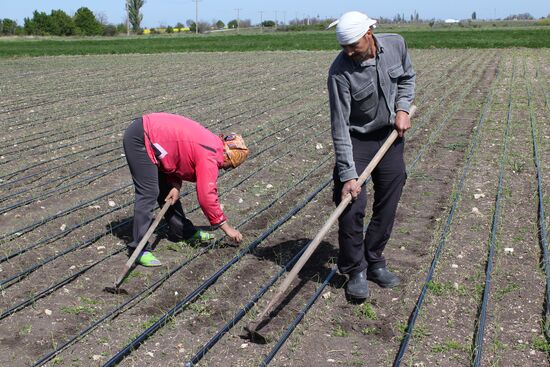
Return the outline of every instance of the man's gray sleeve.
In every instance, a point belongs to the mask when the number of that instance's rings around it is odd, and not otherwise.
[[[342,85],[343,81],[339,81],[337,77],[333,75],[329,75],[327,83],[328,87],[331,117],[331,129],[335,152],[337,170],[341,183],[349,180],[358,178],[353,158],[353,153],[349,129],[349,121],[351,101],[350,88],[349,86]]]
[[[412,65],[407,48],[405,43],[403,41],[402,59],[402,63],[404,72],[399,78],[397,82],[397,91],[395,105],[395,111],[404,111],[409,112],[411,105],[414,99],[415,91],[415,72]]]

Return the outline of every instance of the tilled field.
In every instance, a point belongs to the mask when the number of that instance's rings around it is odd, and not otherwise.
[[[547,330],[549,309],[548,216],[550,205],[546,193],[550,179],[550,50],[514,50],[413,50],[412,56],[417,75],[417,114],[407,135],[406,156],[408,178],[386,255],[390,268],[401,276],[403,284],[394,290],[381,289],[373,284],[370,300],[362,304],[349,303],[344,296],[345,278],[334,271],[337,249],[335,227],[316,251],[262,332],[270,343],[259,345],[242,338],[243,328],[265,307],[288,268],[335,209],[331,201],[333,156],[325,79],[335,52],[204,53],[147,55],[24,58],[0,60],[0,126],[2,130],[0,156],[0,366],[145,366],[255,366],[269,364],[282,366],[548,366],[550,347]],[[216,132],[241,132],[252,152],[244,166],[221,175],[218,186],[225,213],[246,238],[238,248],[227,244],[217,231],[218,240],[201,247],[167,241],[162,222],[157,232],[157,255],[165,266],[155,269],[135,268],[123,285],[129,295],[113,295],[102,290],[113,283],[126,261],[125,244],[131,231],[133,188],[122,150],[122,133],[132,118],[159,110],[189,116]],[[197,204],[193,185],[185,183],[181,198],[187,214],[199,225],[207,224]]]

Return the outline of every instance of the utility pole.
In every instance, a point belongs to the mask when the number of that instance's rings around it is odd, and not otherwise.
[[[131,35],[130,34],[129,19],[129,5],[128,1],[130,0],[125,0],[126,16],[126,20],[127,36]]]
[[[260,15],[260,20],[261,18],[260,22],[262,33],[263,31],[263,11],[259,11]]]
[[[193,0],[196,4],[196,8],[195,25],[195,33],[198,34],[198,27],[199,29],[198,20],[198,16],[199,8],[198,3],[203,0]]]
[[[237,9],[233,9],[237,12],[237,32],[239,32],[240,24],[240,19],[239,14],[240,10],[243,10],[240,8],[235,8]]]
[[[278,12],[279,11],[275,10],[275,28],[277,28],[278,24]]]

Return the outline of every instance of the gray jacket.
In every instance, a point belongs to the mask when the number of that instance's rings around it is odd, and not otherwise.
[[[398,34],[376,34],[375,38],[378,50],[378,60],[376,64],[379,86],[390,113],[389,121],[377,119],[372,120],[372,110],[376,111],[379,99],[373,96],[377,95],[378,86],[370,73],[365,72],[366,67],[373,65],[374,59],[368,60],[361,63],[356,63],[343,52],[337,56],[330,68],[328,78],[328,86],[331,116],[332,134],[336,158],[336,164],[340,180],[344,182],[358,177],[354,163],[350,135],[350,131],[368,134],[385,126],[393,126],[395,122],[395,113],[400,110],[408,112],[414,99],[415,75],[404,39]]]

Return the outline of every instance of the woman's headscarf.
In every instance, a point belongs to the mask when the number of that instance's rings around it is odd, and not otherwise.
[[[224,150],[226,157],[227,161],[229,161],[232,167],[235,168],[242,164],[245,161],[249,154],[249,151],[245,144],[243,139],[241,135],[234,133],[232,133],[223,137]]]

